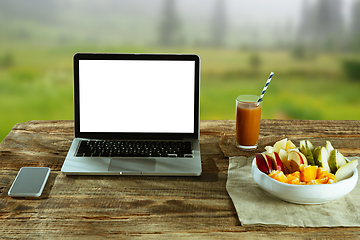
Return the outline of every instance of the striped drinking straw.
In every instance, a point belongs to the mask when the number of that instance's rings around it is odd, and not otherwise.
[[[262,101],[264,95],[273,76],[274,74],[274,72],[271,72],[267,81],[258,100],[257,103],[258,106]]]

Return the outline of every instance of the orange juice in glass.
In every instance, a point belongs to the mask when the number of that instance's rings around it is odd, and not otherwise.
[[[257,101],[259,97],[255,95],[241,95],[236,98],[236,146],[242,150],[247,151],[251,151],[256,149],[257,147],[259,135],[261,115],[262,101],[258,105]]]

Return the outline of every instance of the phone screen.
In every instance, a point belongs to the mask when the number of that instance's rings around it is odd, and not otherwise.
[[[42,192],[47,180],[50,173],[50,168],[44,167],[22,167],[16,177],[8,193],[9,196],[16,197],[39,197]]]

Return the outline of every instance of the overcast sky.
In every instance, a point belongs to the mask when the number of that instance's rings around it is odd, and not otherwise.
[[[26,0],[0,0],[0,14],[2,5],[8,5],[12,11],[8,14],[9,18],[16,14],[15,18],[19,18],[33,14],[34,18],[43,13],[48,13],[48,9],[43,6],[52,6],[53,10],[60,11],[60,22],[68,27],[76,27],[82,31],[102,30],[105,37],[114,32],[121,34],[121,39],[127,39],[148,40],[154,42],[157,37],[159,24],[163,18],[163,11],[165,0],[46,0],[35,0],[31,3]],[[297,27],[300,21],[302,8],[305,1],[311,4],[317,0],[223,0],[228,27],[227,36],[235,44],[240,41],[251,41],[255,34],[262,43],[272,37],[285,38],[293,38],[297,36]],[[215,5],[218,0],[175,0],[175,9],[181,23],[183,34],[188,41],[204,40],[208,37],[213,20]],[[358,0],[342,0],[344,16],[349,20],[351,3]]]
[[[304,1],[307,0],[224,0],[228,13],[228,17],[231,23],[239,23],[239,19],[246,19],[247,21],[256,23],[261,25],[266,24],[269,22],[280,22],[287,21],[290,19],[297,23],[299,21],[301,9]],[[196,16],[197,14],[201,17],[210,17],[213,10],[216,0],[180,0],[176,3],[179,8],[179,11],[184,14],[188,13],[189,15]],[[344,8],[343,10],[346,17],[349,17],[349,13],[351,4],[354,0],[342,0]],[[314,0],[308,0],[309,3],[314,3]]]

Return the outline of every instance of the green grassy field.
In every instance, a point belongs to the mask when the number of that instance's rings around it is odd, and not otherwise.
[[[255,66],[250,60],[256,54],[252,52],[224,49],[192,48],[175,48],[171,49],[130,47],[68,46],[57,47],[38,44],[37,46],[16,45],[16,49],[9,43],[0,53],[0,62],[7,54],[11,56],[11,64],[0,66],[0,110],[1,114],[0,135],[1,141],[16,123],[32,120],[73,119],[72,57],[75,52],[168,52],[197,53],[201,58],[202,75],[201,80],[201,119],[235,119],[235,97],[241,94],[252,94],[259,95],[270,72],[274,70],[275,74],[264,98],[262,118],[295,119],[360,119],[360,81],[351,81],[346,78],[341,67],[342,59],[356,56],[322,54],[311,60],[296,60],[287,52],[256,52],[259,64]]]

